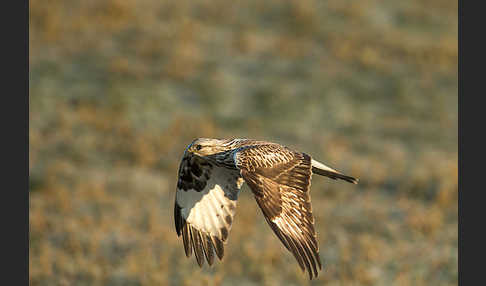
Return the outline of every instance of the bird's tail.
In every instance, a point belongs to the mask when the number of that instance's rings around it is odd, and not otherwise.
[[[311,162],[312,166],[312,171],[313,173],[328,177],[334,179],[334,180],[341,179],[351,183],[356,184],[358,183],[358,179],[350,176],[345,175],[321,163],[313,159],[312,160]]]

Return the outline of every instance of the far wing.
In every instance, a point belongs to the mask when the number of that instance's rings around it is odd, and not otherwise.
[[[243,180],[237,171],[215,166],[197,157],[188,156],[183,158],[180,166],[174,211],[175,225],[178,236],[182,235],[185,252],[187,257],[191,255],[193,249],[199,266],[204,265],[204,255],[209,265],[214,263],[214,251],[221,261],[224,254],[224,249],[223,245],[226,241],[234,218],[237,198]]]
[[[288,250],[294,255],[302,270],[307,269],[310,279],[318,275],[317,268],[322,269],[319,254],[319,249],[315,231],[309,192],[311,175],[311,158],[307,154],[294,152],[277,144],[250,147],[241,151],[237,155],[237,164],[244,179],[248,184],[253,192],[257,202],[263,213],[267,222]]]

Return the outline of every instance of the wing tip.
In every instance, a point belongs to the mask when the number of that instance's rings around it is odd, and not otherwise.
[[[204,251],[202,245],[202,240],[200,236],[200,232],[196,229],[193,227],[191,227],[191,239],[192,245],[194,249],[194,253],[196,257],[196,260],[199,266],[199,267],[203,268],[202,267],[205,262],[204,255]]]
[[[184,220],[181,232],[183,237],[183,241],[185,253],[187,258],[191,258],[193,251],[198,265],[202,268],[205,263],[206,261],[210,267],[214,264],[214,252],[221,262],[224,256],[224,245],[225,241],[220,238],[198,230],[192,226]]]

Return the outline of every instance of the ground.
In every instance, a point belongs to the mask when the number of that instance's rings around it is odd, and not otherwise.
[[[29,130],[30,230],[29,276],[31,285],[278,285],[437,285],[458,285],[457,181],[458,144],[457,1],[282,1],[229,1],[91,0],[78,2],[30,0]],[[187,145],[196,137],[242,137],[274,141],[309,154],[336,169],[360,179],[358,186],[314,175],[311,196],[324,270],[311,283],[265,222],[247,186],[243,187],[223,261],[199,269],[194,257],[187,259],[174,227],[173,212],[178,163]]]

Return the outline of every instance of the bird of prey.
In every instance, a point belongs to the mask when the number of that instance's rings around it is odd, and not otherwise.
[[[182,237],[186,256],[190,257],[194,253],[198,264],[202,267],[205,261],[211,266],[214,261],[214,252],[221,261],[224,254],[224,247],[234,218],[239,191],[244,181],[248,184],[267,222],[286,248],[292,253],[303,271],[307,271],[311,280],[319,274],[317,268],[322,269],[310,198],[311,175],[314,173],[334,179],[339,179],[356,184],[358,179],[343,174],[313,159],[307,154],[295,151],[276,143],[247,139],[218,139],[198,138],[188,145],[184,153],[179,169],[174,212],[175,224],[177,235]]]

